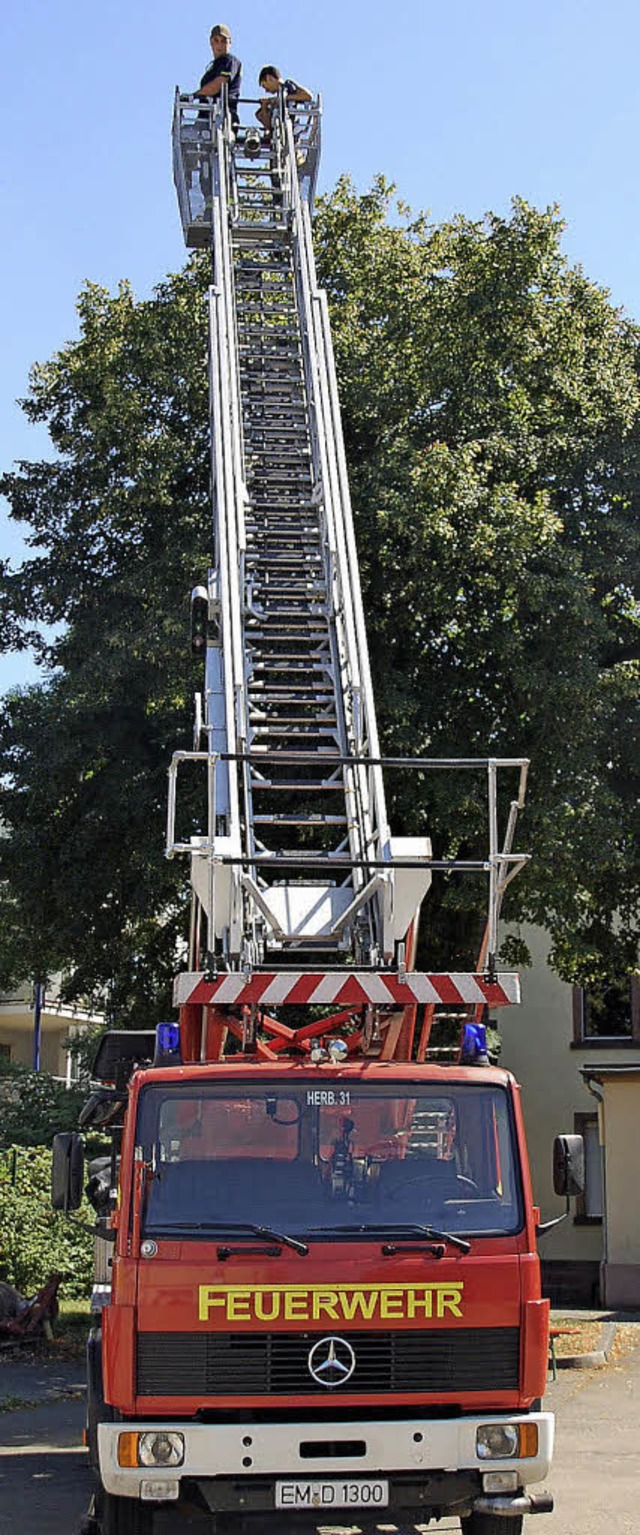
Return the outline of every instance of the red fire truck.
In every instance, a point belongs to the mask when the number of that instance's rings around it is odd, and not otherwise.
[[[178,1031],[161,1026],[156,1063],[144,1064],[153,1036],[105,1035],[94,1070],[105,1080],[88,1105],[87,1121],[123,1118],[118,1203],[110,1217],[114,1240],[112,1278],[89,1345],[89,1449],[99,1480],[97,1510],[105,1535],[150,1532],[159,1507],[201,1513],[203,1529],[262,1529],[336,1524],[367,1528],[458,1515],[465,1535],[521,1530],[522,1514],[551,1510],[552,1499],[538,1487],[551,1465],[553,1416],[540,1410],[548,1367],[548,1302],[541,1299],[536,1230],[518,1089],[510,1074],[495,1068],[344,1055],[354,1036],[323,1035],[311,1058],[301,1031],[282,1059],[240,1055],[182,1064]],[[82,1188],[77,1137],[60,1137],[59,1155],[70,1155],[73,1188]],[[96,1177],[107,1203],[112,1173]]]
[[[212,248],[213,274],[209,298],[214,565],[193,596],[192,650],[205,664],[192,749],[176,752],[170,770],[167,855],[189,857],[193,897],[188,962],[175,984],[176,1023],[160,1024],[155,1035],[111,1031],[100,1043],[82,1127],[111,1134],[111,1152],[88,1167],[100,1262],[89,1351],[88,1447],[98,1483],[92,1519],[104,1535],[148,1535],[154,1527],[252,1531],[400,1525],[457,1516],[465,1535],[517,1535],[525,1515],[553,1507],[542,1483],[551,1462],[554,1420],[541,1407],[548,1359],[548,1303],[541,1298],[534,1208],[517,1084],[487,1059],[487,1010],[518,1000],[518,978],[496,970],[498,916],[504,889],[525,860],[511,849],[528,767],[522,759],[382,759],[378,742],[326,302],[315,278],[310,215],[320,146],[320,103],[275,103],[269,139],[231,123],[223,92],[213,103],[176,96],[174,135],[176,185],[187,244]],[[479,774],[486,781],[488,850],[469,856],[434,849],[419,820],[419,835],[391,836],[387,820],[384,775],[399,771],[420,775],[419,807],[428,775],[451,771],[464,785],[467,824]],[[485,938],[477,968],[465,973],[417,970],[418,916],[434,878],[458,882],[468,876],[489,882]],[[53,1198],[57,1208],[78,1208],[84,1177],[81,1136],[56,1137]],[[579,1147],[568,1137],[558,1142],[556,1188],[570,1194],[579,1184]],[[516,773],[518,786],[500,835],[498,777]],[[453,1049],[434,1058],[432,1026],[445,1015]],[[200,774],[204,829],[192,824]],[[177,795],[185,773],[196,775],[188,796]]]

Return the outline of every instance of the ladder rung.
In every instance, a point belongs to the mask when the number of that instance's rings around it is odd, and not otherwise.
[[[258,814],[253,817],[254,824],[266,825],[301,826],[346,826],[348,822],[346,816],[336,815],[326,815],[310,813],[306,815],[284,814],[280,815],[274,814]]]
[[[314,545],[302,545],[302,550],[297,553],[294,549],[288,554],[282,554],[278,546],[271,548],[264,547],[264,554],[260,549],[249,555],[254,565],[275,565],[282,569],[286,566],[322,565],[322,557],[318,549],[318,543]]]
[[[249,420],[245,425],[245,440],[248,435],[268,439],[269,445],[280,442],[284,444],[291,444],[299,448],[301,444],[306,451],[309,439],[306,423],[294,424],[258,422]]]
[[[318,741],[321,737],[333,736],[337,734],[336,727],[324,729],[317,728],[313,730],[307,729],[295,729],[276,724],[272,726],[268,725],[255,726],[254,736],[273,738],[278,737],[290,741],[303,740]]]
[[[327,589],[320,562],[316,562],[318,568],[310,569],[310,561],[296,561],[292,558],[288,561],[283,559],[279,564],[272,562],[266,569],[264,560],[260,564],[256,562],[251,566],[255,607],[260,608],[270,601],[286,599],[289,594],[293,602],[307,599],[311,601],[320,602],[326,599]]]
[[[316,503],[308,498],[301,498],[299,502],[288,504],[282,507],[278,502],[267,501],[260,497],[251,497],[251,506],[253,510],[277,511],[282,511],[283,515],[290,513],[304,511],[317,511]]]
[[[282,684],[274,683],[271,690],[261,688],[257,680],[249,684],[252,708],[261,709],[278,706],[303,707],[314,707],[322,711],[335,704],[335,691],[329,682],[309,683],[310,693],[297,697],[290,696],[296,692],[300,693],[302,682],[288,693],[282,694]],[[317,692],[313,693],[314,686]],[[324,711],[322,717],[326,718]]]
[[[256,704],[252,710],[252,715],[256,724],[261,730],[288,726],[299,727],[315,727],[323,734],[332,734],[337,726],[337,718],[335,713],[330,714],[320,713],[312,716],[285,714],[280,715],[276,713],[270,716],[265,710]]]
[[[281,546],[277,545],[272,548],[260,548],[254,551],[247,551],[247,560],[252,560],[252,565],[268,565],[270,570],[275,565],[276,569],[303,568],[309,565],[322,565],[322,557],[317,545],[314,549],[312,545],[303,546],[297,557],[294,550],[289,554],[281,554]]]
[[[248,628],[247,636],[254,644],[258,641],[264,644],[272,644],[286,639],[299,645],[308,644],[319,656],[326,650],[329,655],[329,632],[328,625],[293,629],[293,625],[288,626],[288,633],[286,637],[260,626],[256,623],[255,627]],[[281,652],[277,652],[270,655],[265,654],[265,658],[274,664],[284,658]],[[306,663],[303,652],[298,651],[301,662]],[[295,654],[291,659],[296,659]]]
[[[265,609],[255,616],[262,625],[275,624],[281,625],[284,619],[301,619],[304,615],[304,609],[300,607],[287,607],[277,608],[272,606],[269,610]],[[286,626],[291,630],[291,625]]]
[[[289,655],[281,655],[263,658],[254,662],[254,672],[262,671],[277,672],[283,672],[288,675],[295,675],[296,668],[303,674],[310,671],[326,672],[326,665],[320,662],[314,662],[305,656],[298,654]]]
[[[336,781],[290,780],[273,780],[263,781],[252,777],[251,782],[252,794],[259,792],[295,792],[299,790],[312,793],[329,791],[344,793],[344,785],[341,780]]]
[[[340,781],[336,782],[330,781],[289,780],[261,782],[252,778],[251,783],[252,794],[254,795],[258,792],[281,792],[292,793],[300,790],[311,793],[332,791],[344,793],[344,784]]]
[[[251,504],[244,518],[248,531],[253,537],[262,539],[266,548],[273,547],[274,553],[280,548],[283,540],[291,540],[291,534],[295,535],[297,547],[307,550],[320,548],[321,529],[318,522],[310,521],[306,512],[300,512],[298,508],[281,511],[279,507],[270,508],[271,516],[263,512],[254,514]]]

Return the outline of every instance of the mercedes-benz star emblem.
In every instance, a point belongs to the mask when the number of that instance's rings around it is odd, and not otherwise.
[[[329,1389],[344,1385],[351,1377],[356,1367],[356,1357],[352,1346],[344,1339],[338,1336],[324,1337],[314,1344],[308,1355],[308,1366],[310,1374],[317,1383]]]

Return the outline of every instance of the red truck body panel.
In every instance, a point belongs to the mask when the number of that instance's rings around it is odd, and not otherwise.
[[[221,1394],[136,1392],[136,1351],[168,1339],[173,1347],[198,1347],[191,1340],[266,1333],[295,1334],[326,1336],[328,1332],[418,1334],[463,1332],[471,1350],[482,1329],[517,1330],[519,1355],[517,1383],[494,1390],[429,1389],[428,1377],[417,1391],[385,1391],[387,1407],[415,1405],[506,1411],[530,1406],[543,1393],[547,1366],[548,1302],[541,1299],[531,1190],[517,1084],[504,1070],[363,1061],[313,1070],[308,1061],[283,1060],[266,1064],[231,1058],[216,1064],[139,1071],[133,1080],[122,1152],[122,1198],[113,1275],[112,1304],[105,1310],[103,1345],[106,1399],[124,1415],[192,1417],[200,1411],[261,1408],[335,1411],[335,1407],[366,1409],[381,1402],[378,1392],[326,1392],[323,1396],[285,1393],[259,1399],[239,1389]],[[321,1089],[329,1083],[466,1084],[496,1085],[508,1090],[513,1106],[525,1216],[522,1230],[514,1235],[474,1236],[469,1254],[448,1247],[444,1256],[399,1250],[385,1257],[381,1237],[343,1241],[312,1241],[307,1257],[284,1248],[276,1258],[253,1248],[221,1259],[218,1240],[159,1240],[151,1257],[139,1256],[133,1176],[136,1104],[144,1086],[246,1083],[303,1081]]]

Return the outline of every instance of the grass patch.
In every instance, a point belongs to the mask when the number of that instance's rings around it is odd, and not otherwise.
[[[59,1314],[53,1326],[54,1338],[49,1347],[57,1352],[72,1355],[83,1354],[91,1322],[90,1302],[88,1298],[83,1300],[59,1297]]]

